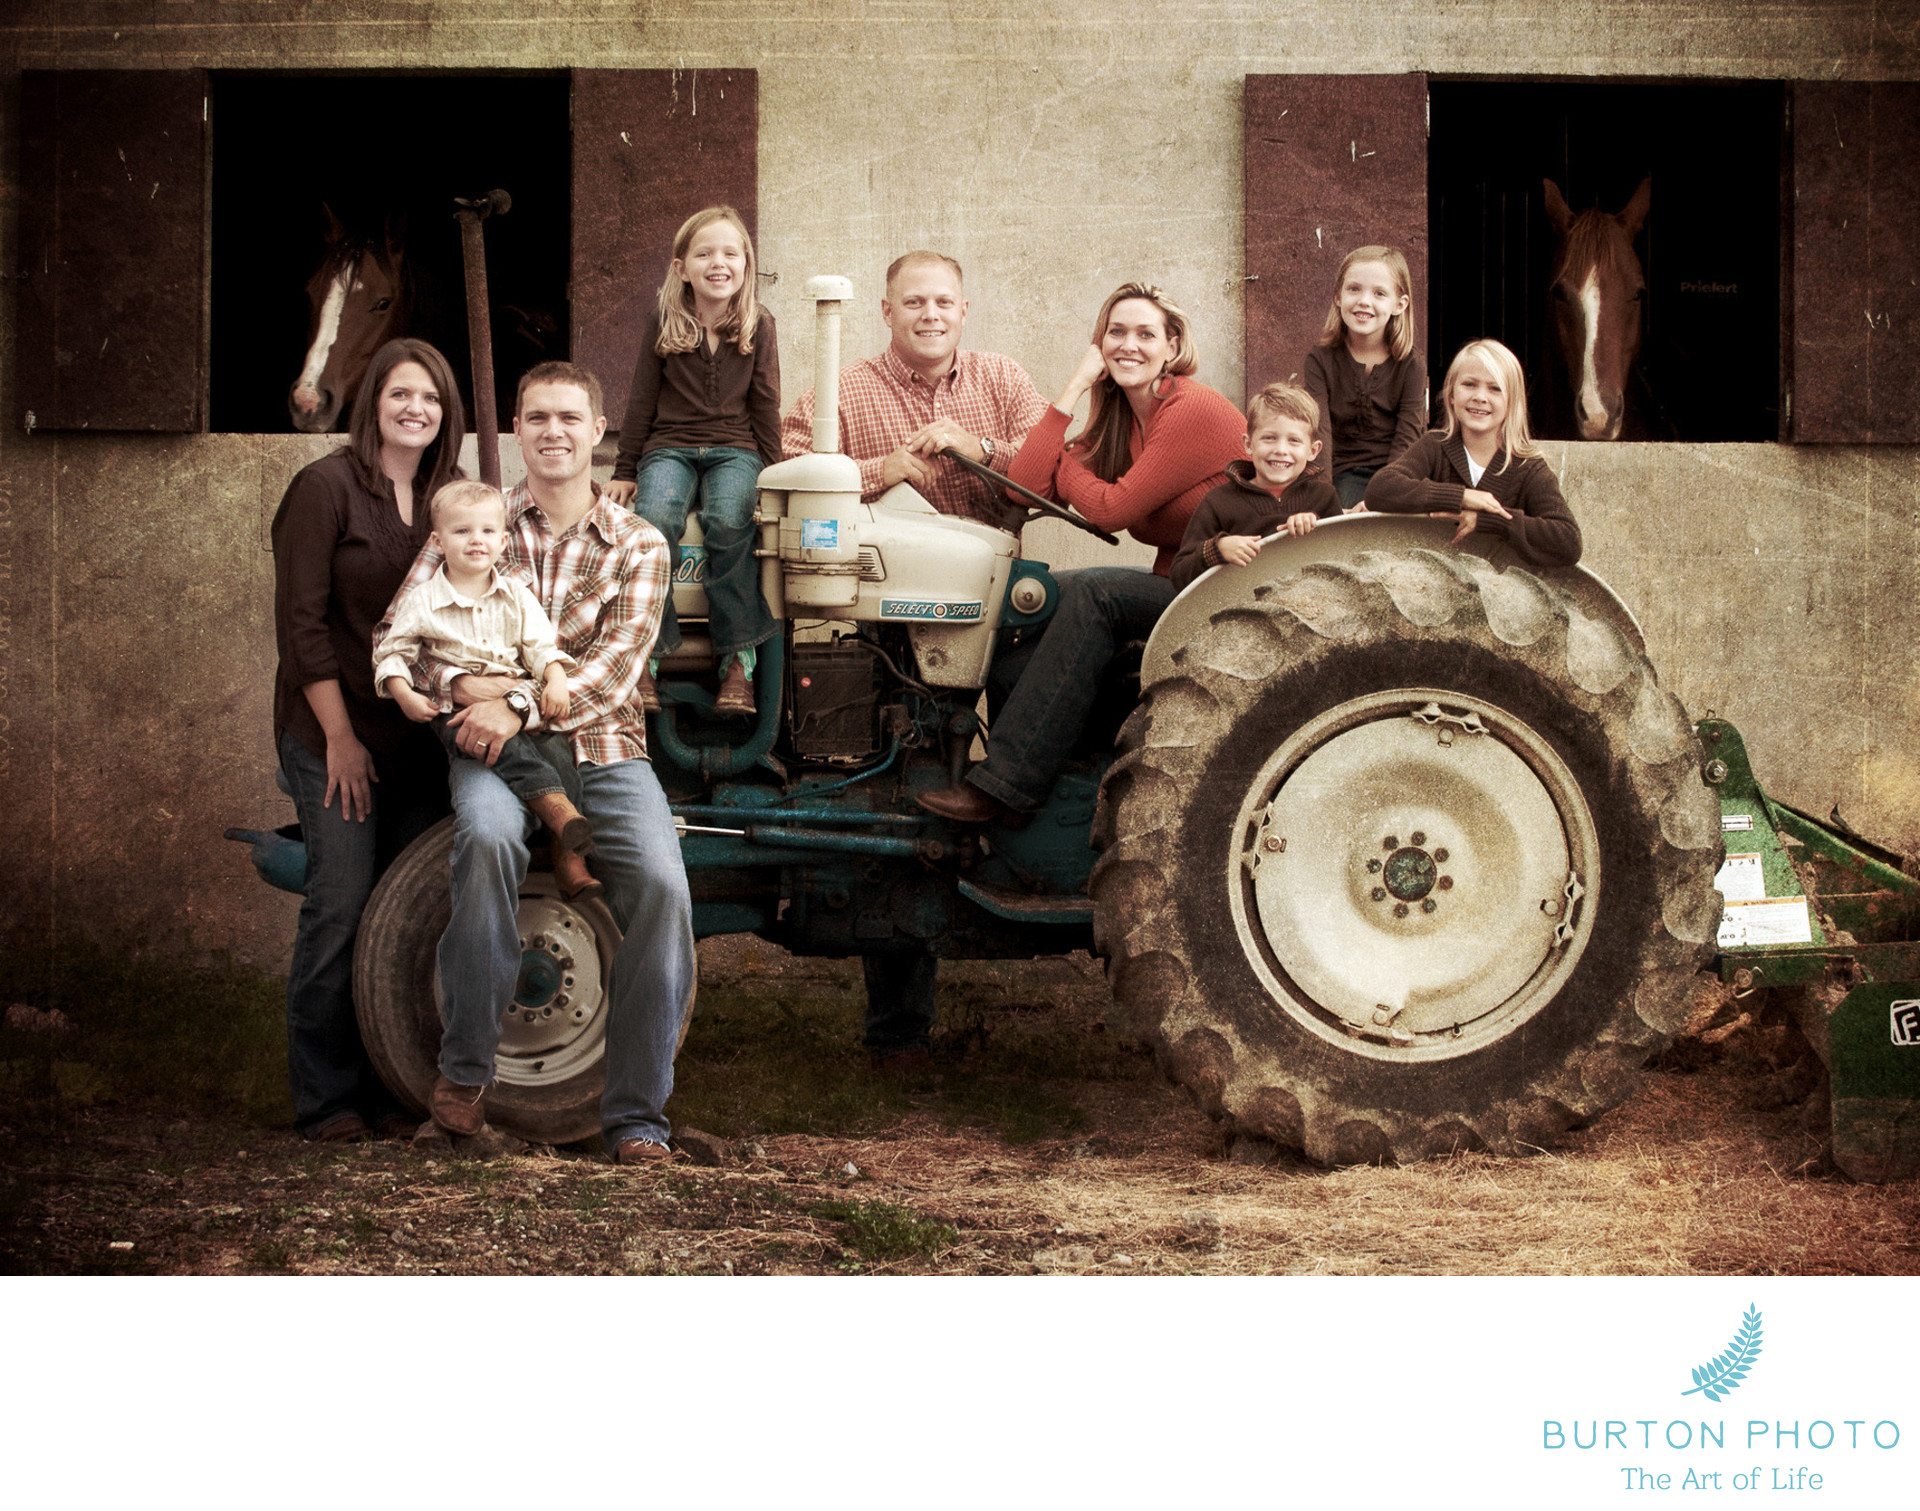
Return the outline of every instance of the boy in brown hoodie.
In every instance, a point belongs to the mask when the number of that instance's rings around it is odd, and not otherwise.
[[[1228,463],[1227,481],[1206,494],[1189,522],[1171,568],[1171,585],[1181,591],[1206,569],[1222,565],[1245,565],[1255,558],[1261,538],[1281,531],[1302,537],[1320,520],[1341,512],[1338,494],[1316,463],[1322,445],[1316,438],[1320,417],[1318,404],[1304,388],[1292,383],[1272,383],[1263,388],[1248,405],[1245,447],[1249,459]]]

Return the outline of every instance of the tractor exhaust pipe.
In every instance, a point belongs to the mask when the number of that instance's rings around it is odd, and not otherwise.
[[[847,277],[821,274],[807,281],[804,293],[816,302],[816,335],[812,448],[815,453],[835,453],[840,451],[837,409],[837,385],[842,303],[852,297],[852,283]]]

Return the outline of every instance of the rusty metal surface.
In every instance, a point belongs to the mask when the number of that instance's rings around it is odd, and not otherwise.
[[[1398,247],[1409,259],[1420,348],[1425,351],[1428,264],[1426,75],[1248,75],[1244,93],[1245,199],[1245,366],[1248,391],[1303,370],[1306,353],[1319,337],[1341,258],[1356,246],[1379,243]]]
[[[204,344],[206,71],[29,71],[23,75],[23,149],[17,418],[30,428],[197,432],[205,426]]]
[[[1920,293],[1913,276],[1920,249],[1920,185],[1913,168],[1920,155],[1920,83],[1795,82],[1792,87],[1793,240],[1792,440],[1803,442],[1920,442],[1920,349],[1911,336],[1920,320]]]
[[[750,232],[756,231],[758,107],[757,72],[742,70],[575,70],[573,77],[571,352],[603,381],[610,429],[622,421],[642,329],[669,266],[673,234],[691,213],[721,202],[738,209]]]

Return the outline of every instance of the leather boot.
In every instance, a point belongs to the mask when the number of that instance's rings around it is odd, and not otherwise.
[[[754,715],[757,711],[751,683],[744,668],[738,658],[730,661],[716,697],[715,710],[718,714],[748,716]]]
[[[556,845],[552,853],[552,873],[563,898],[570,900],[602,896],[605,887],[591,874],[583,855]]]
[[[594,849],[591,826],[573,805],[564,792],[546,793],[525,801],[528,807],[552,834],[556,851],[567,851],[583,857],[592,855]]]

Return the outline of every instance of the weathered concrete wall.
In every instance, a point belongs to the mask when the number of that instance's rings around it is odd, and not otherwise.
[[[847,351],[874,350],[885,339],[874,308],[885,263],[907,246],[939,245],[968,266],[969,343],[1015,355],[1051,393],[1071,371],[1101,297],[1124,277],[1147,276],[1171,289],[1194,317],[1206,379],[1237,400],[1248,381],[1241,362],[1241,85],[1248,72],[1881,79],[1920,76],[1920,7],[1913,4],[1503,4],[1151,3],[1087,0],[1063,7],[740,0],[661,4],[357,3],[24,3],[0,21],[0,262],[12,272],[19,162],[18,69],[30,67],[386,68],[757,67],[760,79],[761,264],[782,277],[769,302],[787,323],[783,376],[790,394],[809,381],[801,283],[823,270],[848,274],[874,301],[846,334]],[[283,822],[291,807],[274,789],[268,731],[273,658],[265,527],[289,475],[325,445],[298,437],[26,436],[0,428],[0,775],[0,919],[54,951],[71,939],[223,949],[270,967],[284,964],[295,904],[254,882],[243,851],[216,838],[226,824]],[[1762,776],[1788,799],[1823,812],[1835,800],[1863,830],[1920,847],[1920,797],[1909,752],[1920,742],[1920,699],[1907,650],[1920,626],[1915,557],[1920,454],[1910,448],[1567,446],[1551,450],[1590,539],[1590,561],[1641,614],[1657,664],[1691,709],[1730,715],[1748,732]],[[1063,526],[1032,530],[1028,553],[1064,565],[1095,559]],[[13,414],[13,309],[0,299],[0,414]],[[306,124],[289,123],[291,172],[308,142]]]

